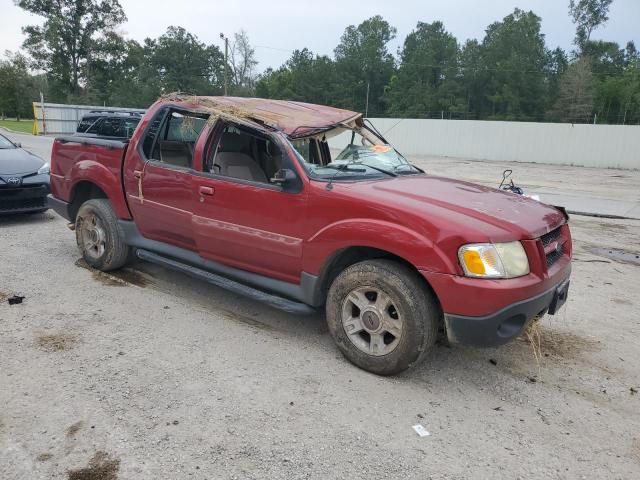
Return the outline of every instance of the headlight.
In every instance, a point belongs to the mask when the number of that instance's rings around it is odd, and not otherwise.
[[[482,278],[512,278],[522,276],[529,273],[529,265],[527,256],[522,245],[518,240],[514,242],[493,244],[471,244],[462,246],[458,252],[459,260],[466,276]]]
[[[40,174],[50,174],[50,167],[49,163],[45,163],[38,171],[37,173]]]

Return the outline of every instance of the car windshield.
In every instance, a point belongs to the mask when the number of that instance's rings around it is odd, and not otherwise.
[[[413,166],[393,147],[377,137],[372,131],[364,128],[353,128],[330,132],[314,138],[296,139],[291,142],[311,178],[326,180],[331,179],[336,181],[345,180],[353,181],[378,177],[419,174],[423,172]]]
[[[0,149],[4,149],[15,148],[15,145],[6,138],[4,136],[0,135]]]

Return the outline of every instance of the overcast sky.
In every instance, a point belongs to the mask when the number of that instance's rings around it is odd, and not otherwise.
[[[121,28],[121,33],[140,42],[146,37],[158,37],[170,25],[182,26],[208,44],[222,45],[219,35],[221,31],[229,36],[241,29],[245,29],[255,47],[259,72],[270,66],[278,67],[289,57],[292,50],[307,47],[316,53],[331,54],[346,26],[358,23],[378,13],[398,29],[398,36],[390,48],[394,53],[418,21],[429,22],[440,20],[444,22],[446,29],[454,34],[460,43],[469,38],[482,39],[486,26],[512,12],[515,7],[533,11],[542,18],[542,29],[546,36],[547,46],[551,48],[558,46],[570,51],[575,29],[568,16],[568,0],[325,0],[315,3],[296,0],[228,0],[224,2],[207,0],[120,0],[129,20]],[[608,24],[595,32],[592,38],[616,41],[623,46],[631,39],[640,47],[640,0],[613,0]],[[0,0],[0,50],[18,50],[23,40],[21,26],[40,22],[39,18],[26,13],[14,5],[13,0]]]

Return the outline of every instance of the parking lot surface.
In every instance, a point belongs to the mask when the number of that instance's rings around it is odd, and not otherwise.
[[[542,355],[538,360],[527,337],[495,350],[439,345],[421,366],[395,377],[383,378],[361,371],[342,358],[328,334],[323,312],[307,316],[289,314],[142,261],[121,272],[105,274],[86,268],[64,219],[50,213],[0,218],[0,479],[193,479],[464,478],[639,478],[640,470],[640,294],[640,221],[574,216],[571,220],[575,254],[569,300],[559,315],[543,319],[538,329]],[[421,423],[431,435],[420,438],[411,427]],[[9,305],[9,297],[24,296],[22,303]]]

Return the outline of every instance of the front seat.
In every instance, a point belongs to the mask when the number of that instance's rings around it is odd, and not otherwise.
[[[216,158],[216,164],[221,175],[247,180],[259,182],[268,183],[267,177],[264,172],[256,162],[248,154],[233,152],[219,152]]]
[[[235,133],[225,132],[221,140],[220,149],[216,156],[214,166],[218,173],[225,176],[258,182],[269,183],[265,173],[256,161],[246,153],[242,152],[246,147],[246,142],[242,135]]]

